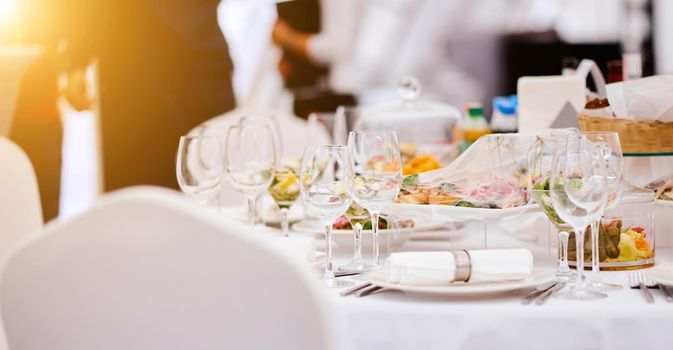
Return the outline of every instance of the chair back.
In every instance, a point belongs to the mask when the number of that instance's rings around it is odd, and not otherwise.
[[[143,187],[120,190],[106,196],[90,210],[69,221],[50,224],[43,235],[30,240],[17,250],[7,263],[2,279],[0,303],[9,346],[13,350],[170,349],[329,349],[323,297],[317,281],[307,268],[275,249],[270,242],[255,236],[244,224],[223,219],[218,214],[206,211],[177,193],[169,190]]]
[[[24,151],[17,145],[7,138],[0,136],[0,260],[4,260],[11,246],[23,237],[40,230],[43,226],[43,219],[41,207],[39,190],[36,175],[30,160]]]

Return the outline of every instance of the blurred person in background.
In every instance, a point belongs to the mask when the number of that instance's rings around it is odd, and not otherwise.
[[[295,101],[295,112],[300,116],[307,113],[302,113],[302,101],[306,104],[305,108],[317,111],[334,111],[339,104],[355,105],[355,96],[359,93],[360,85],[358,81],[359,76],[353,60],[353,54],[364,2],[359,0],[297,0],[278,5],[278,19],[275,24],[272,33],[273,42],[283,50],[283,56],[279,64],[279,69],[287,88],[294,89]]]
[[[94,59],[98,67],[100,121],[103,163],[103,178],[105,191],[142,184],[178,188],[175,176],[175,158],[179,137],[207,119],[233,109],[235,104],[231,81],[232,67],[227,44],[217,22],[218,0],[65,0],[53,8],[64,12],[64,26],[62,36],[68,42],[65,54],[69,76],[66,96],[73,107],[79,110],[92,107],[86,96],[83,71]]]

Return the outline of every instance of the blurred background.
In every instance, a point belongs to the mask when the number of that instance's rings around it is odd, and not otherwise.
[[[0,132],[16,141],[32,158],[40,185],[45,218],[72,215],[86,209],[100,192],[136,184],[153,184],[176,188],[174,165],[178,137],[204,121],[236,110],[259,114],[287,114],[303,120],[312,112],[333,112],[339,106],[371,107],[399,100],[398,83],[403,76],[412,76],[422,83],[422,98],[462,108],[469,102],[482,102],[487,119],[490,115],[493,97],[516,94],[519,76],[559,75],[575,69],[581,58],[593,59],[609,81],[659,74],[673,74],[673,1],[665,0],[296,0],[283,2],[264,0],[94,0],[0,0]]]

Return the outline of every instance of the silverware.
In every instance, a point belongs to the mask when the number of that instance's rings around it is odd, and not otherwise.
[[[553,287],[548,289],[540,295],[540,296],[536,301],[536,305],[541,305],[546,302],[547,299],[552,295],[556,293],[564,288],[566,284],[565,282],[556,283]]]
[[[334,274],[336,278],[340,277],[344,277],[358,275],[362,274],[362,272],[335,272]]]
[[[522,304],[526,305],[531,303],[536,297],[550,289],[554,287],[557,283],[558,282],[553,282],[549,284],[548,284],[538,287],[528,294],[526,295],[522,301]]]
[[[358,291],[364,288],[370,287],[371,285],[371,283],[365,282],[342,291],[340,293],[341,296],[347,296],[353,294]]]
[[[632,289],[640,289],[643,295],[648,303],[654,303],[654,298],[652,294],[648,288],[645,281],[645,277],[643,273],[634,271],[629,273],[628,277],[629,285]]]
[[[370,286],[370,287],[363,289],[360,290],[355,293],[355,297],[363,297],[371,294],[382,289],[383,289],[383,287],[377,286]]]
[[[659,282],[658,286],[663,292],[665,295],[665,300],[668,302],[673,302],[673,295],[666,285],[660,284]]]

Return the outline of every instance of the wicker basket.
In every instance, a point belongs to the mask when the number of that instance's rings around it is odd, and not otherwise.
[[[623,153],[635,155],[653,155],[658,154],[673,153],[673,123],[667,123],[656,121],[640,121],[614,118],[596,117],[592,117],[580,114],[578,117],[579,124],[582,131],[614,131],[618,133],[620,138]]]

